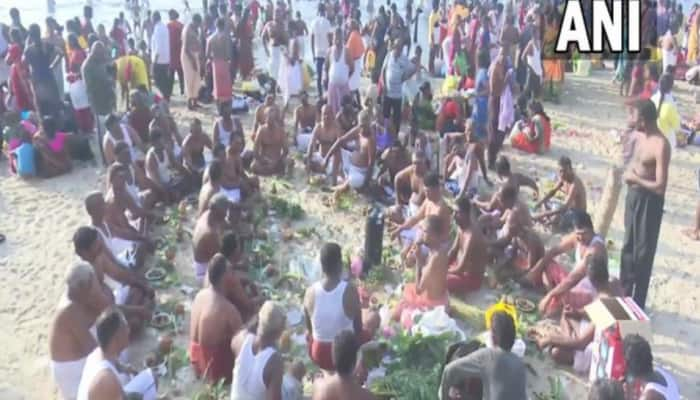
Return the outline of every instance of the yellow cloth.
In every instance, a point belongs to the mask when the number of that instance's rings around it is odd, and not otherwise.
[[[690,65],[695,65],[698,54],[698,20],[699,20],[698,16],[695,16],[690,28],[688,34],[687,52],[686,63]]]
[[[673,134],[680,130],[681,124],[681,118],[679,113],[676,107],[673,103],[669,102],[664,102],[661,107],[658,113],[657,124],[660,130],[668,137]]]
[[[120,83],[126,83],[127,79],[127,68],[130,64],[130,78],[129,83],[133,89],[142,85],[149,86],[147,70],[145,62],[139,57],[134,55],[121,56],[116,60],[117,74],[117,78]]]
[[[374,68],[376,60],[376,55],[374,51],[375,50],[369,50],[366,55],[365,62],[365,68],[368,72]]]
[[[457,24],[457,17],[459,16],[463,22],[468,17],[470,13],[469,9],[462,5],[458,5],[452,8],[451,13],[449,20],[450,31],[453,31]]]
[[[435,24],[440,21],[441,17],[441,13],[439,9],[438,11],[432,11],[429,17],[428,26],[428,43],[432,43],[433,33]]]

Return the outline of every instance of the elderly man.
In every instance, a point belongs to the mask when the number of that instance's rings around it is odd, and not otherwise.
[[[266,123],[260,126],[255,134],[254,143],[254,158],[250,170],[257,175],[268,176],[277,174],[280,175],[285,173],[293,164],[293,160],[287,158],[289,152],[287,136],[283,125],[279,115],[279,110],[275,107],[270,107],[266,114]]]
[[[333,341],[336,335],[344,330],[351,330],[360,337],[362,342],[370,341],[379,326],[379,316],[374,312],[363,312],[359,295],[356,287],[342,278],[343,267],[341,247],[335,243],[325,243],[321,249],[320,260],[324,278],[306,290],[304,302],[305,316],[309,339],[308,346],[308,352],[312,361],[322,369],[329,371],[335,370],[331,350]]]
[[[182,143],[182,164],[184,168],[189,174],[197,188],[201,187],[203,173],[206,166],[206,161],[204,155],[204,148],[213,149],[213,144],[211,138],[203,133],[201,121],[197,118],[191,120],[189,133],[184,139]]]
[[[394,179],[394,191],[396,195],[396,204],[390,210],[390,218],[393,223],[400,224],[417,213],[424,201],[425,197],[423,181],[428,170],[428,161],[425,155],[422,151],[415,151],[412,156],[412,163],[397,174]],[[409,194],[411,196],[404,196],[404,193]]]
[[[311,137],[302,151],[306,151],[306,160],[308,171],[316,173],[321,173],[331,177],[334,184],[337,182],[337,176],[339,172],[340,161],[338,157],[334,157],[333,164],[328,167],[324,168],[323,163],[332,146],[341,134],[340,128],[334,117],[330,108],[327,104],[321,108],[321,121],[315,124],[311,133]]]
[[[154,294],[153,290],[146,281],[135,273],[114,262],[111,257],[106,256],[108,251],[97,230],[92,227],[83,226],[78,229],[73,237],[74,250],[80,258],[88,263],[94,268],[96,275],[104,290],[116,304],[120,306],[128,316],[130,325],[136,333],[143,326],[144,322],[150,320]],[[105,283],[105,275],[117,283],[113,294]]]
[[[102,138],[104,130],[104,119],[116,108],[116,99],[114,74],[112,73],[113,65],[103,43],[98,41],[92,45],[91,50],[82,67],[81,75],[85,83],[87,94],[91,109],[98,119],[98,143],[102,143]]]
[[[190,321],[190,338],[189,354],[194,369],[198,377],[204,376],[209,382],[217,382],[224,379],[228,384],[231,380],[234,359],[231,349],[231,341],[244,325],[237,307],[228,300],[227,288],[235,278],[233,268],[223,255],[217,254],[209,261],[207,275],[209,286],[199,291],[193,302]]]
[[[99,347],[92,352],[87,358],[78,390],[78,400],[118,400],[129,398],[129,394],[136,394],[141,400],[155,400],[157,396],[157,384],[155,375],[149,368],[135,376],[131,376],[126,369],[119,362],[119,356],[129,343],[129,326],[124,316],[120,310],[115,308],[110,308],[99,317],[96,327],[96,334]],[[123,374],[127,375],[128,383],[122,384]]]
[[[357,363],[358,353],[360,349],[360,342],[353,332],[347,330],[341,332],[333,338],[332,351],[333,360],[336,367],[336,374],[329,375],[315,381],[313,389],[312,400],[373,400],[377,398],[360,384],[354,375],[355,368]]]
[[[96,347],[96,341],[92,334],[93,326],[99,314],[110,305],[111,300],[103,290],[92,267],[85,263],[76,263],[69,272],[66,281],[67,289],[65,295],[61,299],[52,323],[49,338],[50,366],[53,378],[63,399],[70,400],[76,400],[79,384],[86,358]]]
[[[236,357],[231,388],[231,399],[282,399],[281,393],[284,370],[284,361],[277,349],[277,344],[286,327],[286,314],[283,308],[274,302],[268,301],[261,308],[258,314],[258,322],[255,335],[247,330],[242,330],[231,342],[231,347]]]
[[[192,239],[193,247],[193,257],[195,277],[202,282],[206,273],[208,263],[219,250],[221,240],[226,223],[226,218],[230,203],[226,196],[222,193],[218,193],[211,198],[209,202],[209,209],[202,213],[196,223]]]
[[[541,199],[534,208],[538,208],[547,202],[560,191],[564,193],[565,197],[564,203],[550,211],[546,211],[538,215],[534,216],[534,220],[545,222],[551,225],[558,231],[567,232],[571,230],[574,211],[579,210],[586,212],[587,207],[586,200],[586,192],[584,182],[575,174],[571,160],[565,156],[560,158],[559,163],[559,180],[554,188]]]
[[[366,109],[360,112],[358,119],[359,125],[353,128],[347,133],[336,140],[324,158],[324,168],[327,168],[332,157],[340,157],[346,181],[334,188],[337,195],[351,188],[357,190],[366,189],[371,181],[376,157],[376,140],[371,128],[371,115]],[[358,144],[354,151],[350,151],[343,148],[346,145],[354,141]]]
[[[459,230],[452,247],[448,254],[449,268],[447,278],[447,284],[451,293],[461,293],[479,290],[489,261],[488,242],[479,228],[472,220],[470,200],[465,197],[460,197],[457,201],[457,209],[455,213],[455,220]]]

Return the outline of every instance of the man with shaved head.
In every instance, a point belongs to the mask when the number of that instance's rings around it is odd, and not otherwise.
[[[194,271],[197,279],[202,283],[207,271],[207,265],[212,258],[219,250],[221,240],[226,223],[226,219],[229,208],[231,204],[226,195],[222,193],[218,193],[209,199],[209,209],[202,213],[196,223],[193,235],[193,251]]]
[[[49,337],[50,367],[54,381],[63,399],[70,400],[76,399],[79,384],[86,358],[96,348],[96,342],[93,334],[94,324],[99,314],[110,305],[111,300],[103,290],[92,267],[87,263],[79,262],[72,267],[66,279],[66,291],[60,301],[52,323]]]

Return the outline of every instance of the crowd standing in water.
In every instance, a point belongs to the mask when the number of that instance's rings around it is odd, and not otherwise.
[[[569,156],[558,159],[558,182],[531,208],[519,193],[523,186],[539,194],[538,183],[516,170],[500,152],[507,137],[513,149],[542,156],[550,150],[553,125],[542,102],[559,100],[567,67],[582,73],[602,62],[572,54],[571,61],[552,57],[563,1],[434,2],[428,6],[428,38],[417,39],[417,20],[423,10],[407,0],[403,16],[396,3],[360,5],[354,0],[321,0],[314,20],[305,22],[290,2],[205,2],[203,14],[192,13],[184,24],[176,10],[138,12],[131,25],[122,12],[110,26],[93,24],[92,8],[62,25],[49,16],[43,28],[34,23],[25,28],[18,9],[10,10],[10,24],[0,24],[0,52],[7,64],[0,67],[0,113],[7,165],[16,176],[50,178],[71,172],[75,162],[96,159],[105,166],[106,186],[84,198],[91,225],[78,227],[72,239],[79,261],[69,270],[65,295],[55,313],[49,337],[51,371],[62,398],[71,399],[157,398],[157,375],[150,369],[139,372],[127,368],[125,351],[151,320],[157,294],[141,270],[158,245],[151,234],[152,226],[163,219],[162,208],[186,198],[199,199],[192,243],[195,275],[201,285],[191,307],[189,357],[196,375],[212,382],[225,381],[233,399],[298,399],[306,373],[300,359],[289,361],[276,346],[287,327],[285,305],[265,299],[248,275],[245,218],[262,198],[261,181],[293,172],[296,151],[308,176],[329,185],[335,201],[350,189],[386,205],[388,231],[400,248],[402,264],[416,271],[414,282],[404,282],[402,299],[386,317],[410,326],[413,313],[450,305],[450,297],[481,290],[487,269],[510,269],[510,277],[544,296],[537,307],[542,317],[561,319],[563,334],[537,333],[535,342],[555,361],[587,376],[598,331],[582,309],[599,298],[629,296],[644,310],[662,216],[672,146],[698,145],[694,132],[700,121],[682,124],[672,93],[674,79],[698,80],[700,9],[684,10],[672,1],[643,2],[643,18],[656,18],[657,24],[642,24],[645,51],[615,59],[615,78],[629,110],[625,180],[628,185],[620,277],[609,275],[606,240],[593,230],[584,183]],[[386,321],[365,301],[368,295],[349,280],[342,247],[330,240],[319,249],[320,279],[307,288],[303,303],[310,360],[325,373],[313,382],[312,399],[373,399],[362,368],[361,347],[374,339]],[[478,379],[485,399],[526,399],[526,364],[511,350],[516,339],[516,322],[507,312],[496,312],[490,319],[490,346],[450,360],[434,388],[435,398],[461,399],[473,394],[468,381]],[[625,382],[606,379],[592,382],[589,399],[679,399],[679,392],[671,374],[654,365],[650,344],[638,334],[624,337]],[[256,82],[259,99],[250,136],[235,113],[241,107],[235,81]],[[188,108],[216,111],[210,134],[207,121],[191,119],[183,136],[168,107],[172,97],[184,97]],[[541,230],[565,233],[558,245],[545,249]],[[259,35],[268,60],[264,65],[252,55]],[[479,193],[496,173],[499,182],[493,194],[484,198]],[[700,202],[694,225],[684,234],[700,240]],[[573,270],[560,265],[558,255],[575,252]],[[430,82],[443,77],[441,95],[435,95]],[[362,90],[363,75],[371,80],[371,90]],[[287,131],[289,114],[294,122],[291,136]],[[303,61],[309,48],[313,63]]]

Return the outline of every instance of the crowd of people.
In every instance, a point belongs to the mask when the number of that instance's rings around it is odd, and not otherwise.
[[[11,25],[0,25],[0,50],[9,68],[0,68],[0,118],[10,170],[20,177],[52,177],[70,173],[75,161],[97,158],[105,166],[105,187],[86,196],[84,206],[92,224],[77,228],[72,240],[79,262],[71,266],[49,336],[52,375],[64,399],[121,399],[131,392],[155,400],[158,377],[149,369],[137,372],[127,366],[129,344],[151,320],[157,294],[142,272],[156,246],[151,229],[163,221],[162,208],[186,198],[197,198],[197,216],[192,238],[193,272],[201,286],[191,305],[188,353],[195,373],[205,381],[230,383],[231,399],[299,399],[306,372],[301,361],[286,362],[277,345],[286,327],[286,305],[266,300],[248,274],[246,217],[262,198],[261,179],[293,173],[297,151],[305,174],[330,186],[336,200],[349,189],[385,204],[389,236],[399,244],[403,267],[416,269],[414,282],[404,282],[402,298],[389,317],[409,328],[414,312],[449,306],[450,297],[480,290],[487,275],[513,280],[541,294],[540,315],[560,320],[561,334],[537,332],[537,345],[557,363],[587,375],[597,330],[582,308],[600,298],[629,296],[644,310],[660,228],[672,146],[693,143],[695,125],[682,125],[671,91],[679,67],[697,62],[698,8],[684,21],[680,5],[644,2],[643,17],[658,16],[657,32],[644,32],[648,52],[616,59],[616,72],[629,113],[627,132],[625,228],[620,277],[609,275],[607,241],[594,230],[584,182],[569,156],[559,158],[556,185],[540,196],[538,182],[515,169],[501,151],[507,137],[512,148],[536,155],[546,154],[552,146],[553,124],[543,107],[545,101],[559,102],[566,71],[587,61],[552,58],[563,2],[434,1],[427,17],[428,38],[416,37],[421,8],[406,0],[404,15],[395,3],[362,9],[355,0],[319,1],[314,19],[307,24],[291,2],[206,2],[202,14],[191,12],[184,24],[176,10],[147,12],[130,24],[122,12],[110,26],[94,25],[92,7],[62,26],[49,16],[44,29],[34,23],[25,29],[17,9],[10,10]],[[315,381],[311,399],[373,399],[362,372],[361,350],[385,322],[367,303],[367,295],[349,280],[341,246],[328,241],[318,250],[322,278],[308,287],[303,302],[309,359],[327,374]],[[445,366],[436,398],[469,398],[472,379],[480,379],[485,399],[526,399],[526,364],[511,351],[516,337],[515,320],[501,311],[489,321],[492,346],[456,357]],[[606,379],[592,383],[590,400],[679,399],[672,375],[654,365],[650,344],[639,335],[624,337],[625,384]],[[250,127],[235,116],[236,80],[256,83],[259,101]],[[178,122],[169,110],[172,98],[184,97],[188,109],[217,113],[208,133],[201,118]],[[520,193],[523,186],[540,197],[531,208]],[[559,243],[546,249],[544,235],[553,232],[563,235]],[[575,252],[573,269],[559,264],[560,254]],[[253,57],[259,35],[268,65]],[[696,241],[700,234],[700,207],[695,227],[685,233]],[[427,67],[423,66],[422,43],[427,43]],[[430,85],[442,77],[441,95]]]

